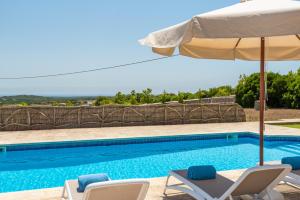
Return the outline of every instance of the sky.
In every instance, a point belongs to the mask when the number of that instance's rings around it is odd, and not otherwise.
[[[151,52],[149,48],[139,45],[138,40],[144,37],[150,32],[179,23],[190,18],[194,15],[233,4],[239,0],[186,0],[182,1],[166,0],[128,0],[124,1],[115,0],[0,0],[0,77],[14,77],[61,73],[111,66],[160,57]],[[119,91],[127,93],[134,89],[140,91],[145,88],[152,88],[154,93],[159,93],[165,90],[169,92],[187,91],[196,92],[199,88],[205,89],[222,85],[236,85],[241,74],[250,74],[259,70],[259,62],[204,60],[187,58],[181,56],[144,64],[136,65],[125,68],[114,69],[70,76],[21,80],[0,80],[0,95],[19,95],[23,94],[55,96],[102,95],[112,95]],[[299,62],[273,62],[267,64],[267,69],[276,72],[283,73],[300,68]]]

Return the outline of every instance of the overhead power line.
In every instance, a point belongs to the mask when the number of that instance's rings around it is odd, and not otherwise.
[[[10,80],[29,79],[44,78],[51,77],[55,77],[71,75],[80,74],[98,71],[113,69],[126,67],[130,66],[135,65],[152,62],[160,60],[168,59],[169,58],[179,56],[179,54],[174,55],[169,57],[162,57],[151,59],[144,60],[138,61],[133,62],[124,64],[117,65],[106,67],[90,69],[86,70],[69,72],[63,73],[49,74],[32,76],[28,76],[12,77],[0,77],[0,80]]]

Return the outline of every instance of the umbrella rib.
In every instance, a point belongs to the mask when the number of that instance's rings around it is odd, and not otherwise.
[[[300,37],[297,33],[296,36],[298,39],[299,41],[300,39]]]
[[[241,38],[239,38],[234,48],[235,50],[237,48],[241,40]]]

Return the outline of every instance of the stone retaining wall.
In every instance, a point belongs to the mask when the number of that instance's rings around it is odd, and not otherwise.
[[[246,120],[245,113],[242,107],[235,103],[231,104],[178,104],[158,104],[133,106],[115,105],[111,105],[96,107],[0,107],[0,131],[7,131],[30,130],[69,128],[113,127],[118,126],[156,125],[179,124],[204,123],[225,122],[242,122]]]

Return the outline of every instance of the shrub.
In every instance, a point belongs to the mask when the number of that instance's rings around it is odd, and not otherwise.
[[[76,102],[72,100],[68,100],[66,103],[67,108],[68,107],[71,107],[76,105]]]
[[[96,101],[94,103],[95,106],[99,106],[104,105],[112,104],[114,103],[112,99],[110,97],[100,96],[98,97],[97,97]]]
[[[30,105],[26,102],[21,102],[17,105],[22,106],[28,106]]]

